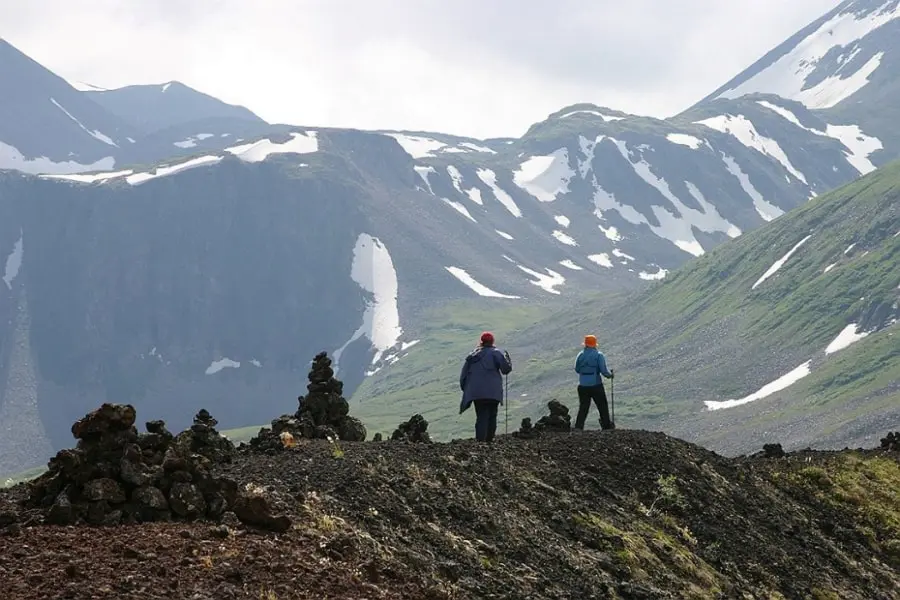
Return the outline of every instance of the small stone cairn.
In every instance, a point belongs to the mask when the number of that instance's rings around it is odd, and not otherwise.
[[[342,396],[343,383],[335,378],[331,360],[324,351],[315,356],[308,376],[307,395],[298,397],[298,410],[292,415],[283,415],[271,421],[271,428],[262,428],[258,434],[249,441],[251,449],[267,452],[275,452],[293,446],[298,438],[317,439],[327,439],[347,441],[364,441],[367,435],[366,428],[360,420],[349,415],[349,402]]]
[[[433,443],[427,431],[428,426],[428,422],[421,414],[415,414],[407,421],[400,424],[391,436],[391,440],[398,441],[403,441],[411,443]]]

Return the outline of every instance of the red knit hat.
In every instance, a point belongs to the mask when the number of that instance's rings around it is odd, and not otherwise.
[[[485,345],[489,346],[494,344],[494,335],[490,332],[483,332],[480,339],[481,343]]]

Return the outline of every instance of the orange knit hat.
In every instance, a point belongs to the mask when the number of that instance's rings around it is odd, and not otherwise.
[[[597,340],[596,336],[592,335],[586,335],[584,339],[584,346],[594,348],[597,344]]]

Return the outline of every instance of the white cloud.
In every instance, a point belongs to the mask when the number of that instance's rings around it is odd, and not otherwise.
[[[494,0],[490,2],[429,0],[205,0],[195,3],[178,0],[0,0],[0,35],[62,76],[109,88],[135,83],[161,83],[176,79],[229,102],[247,106],[269,121],[318,126],[435,130],[481,137],[522,134],[529,125],[568,104],[587,101],[637,113],[665,116],[676,113],[717,88],[771,48],[836,4],[834,0],[733,0],[684,0],[680,2],[594,0]]]

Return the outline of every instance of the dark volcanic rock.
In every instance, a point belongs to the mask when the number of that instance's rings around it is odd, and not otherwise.
[[[786,454],[782,447],[780,443],[774,444],[764,444],[762,452],[764,457],[769,458],[783,458]]]
[[[367,434],[366,429],[361,421],[349,415],[349,403],[342,395],[343,383],[334,377],[334,371],[331,366],[332,362],[325,352],[321,352],[314,358],[308,377],[308,395],[298,397],[298,410],[292,415],[283,415],[273,420],[270,428],[262,428],[258,434],[249,441],[252,449],[273,452],[292,446],[298,438],[314,439],[338,439],[348,441],[364,441]]]
[[[391,437],[392,440],[398,440],[415,443],[431,443],[432,441],[427,431],[428,422],[421,414],[416,414],[407,421],[400,424]]]
[[[291,519],[285,515],[273,515],[273,509],[267,496],[261,491],[239,493],[234,506],[234,511],[238,518],[246,524],[280,533],[288,531],[291,526]]]
[[[881,448],[885,450],[892,451],[900,451],[900,431],[896,431],[894,432],[889,432],[885,438],[880,439]]]
[[[527,417],[522,419],[519,431],[513,432],[513,436],[518,438],[529,439],[536,437],[539,433],[534,427],[530,418]]]
[[[553,398],[548,404],[549,415],[542,416],[535,425],[535,429],[539,432],[567,432],[571,430],[571,419],[568,407]]]
[[[191,429],[173,437],[162,421],[147,422],[147,433],[139,434],[135,427],[136,413],[131,405],[105,404],[74,424],[71,430],[78,440],[76,448],[59,451],[48,463],[49,470],[28,485],[29,493],[24,506],[43,510],[44,522],[65,525],[82,521],[98,525],[113,525],[123,521],[151,521],[175,518],[218,518],[224,512],[228,497],[233,498],[237,484],[211,476],[210,469],[214,464],[229,462],[235,451],[233,444],[215,430],[216,421],[204,409],[199,412]]]

